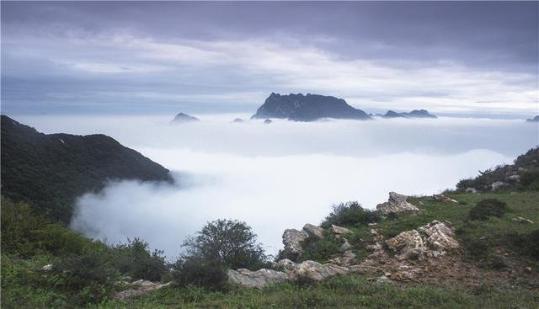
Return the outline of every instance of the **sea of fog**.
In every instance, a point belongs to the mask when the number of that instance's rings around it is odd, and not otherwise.
[[[458,180],[476,175],[478,171],[511,162],[516,156],[539,143],[539,125],[518,120],[445,118],[435,119],[378,119],[370,121],[355,121],[337,120],[306,123],[277,120],[268,125],[259,120],[232,123],[233,118],[249,119],[247,114],[200,115],[201,122],[171,125],[171,116],[22,116],[14,118],[45,133],[107,134],[171,170],[179,185],[174,186],[130,181],[111,182],[101,194],[87,194],[79,198],[71,227],[89,236],[112,243],[124,242],[129,238],[140,237],[149,242],[152,248],[163,249],[171,260],[181,252],[181,244],[187,235],[192,235],[208,221],[223,218],[243,220],[252,226],[268,253],[274,254],[282,247],[281,236],[285,228],[300,228],[306,223],[318,224],[331,210],[331,205],[355,199],[370,210],[387,199],[389,190],[410,195],[433,194],[454,186]]]

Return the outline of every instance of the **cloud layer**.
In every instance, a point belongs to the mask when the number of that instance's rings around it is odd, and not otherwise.
[[[253,111],[272,92],[312,92],[344,97],[353,105],[369,110],[427,108],[437,112],[458,113],[486,112],[512,114],[533,114],[538,112],[537,68],[538,60],[537,3],[432,4],[312,3],[246,3],[242,4],[196,3],[116,4],[96,3],[24,4],[3,4],[2,95],[5,110],[18,113],[39,112],[168,112],[180,109],[192,112]]]
[[[361,121],[325,121],[310,123],[275,121],[268,126],[257,120],[243,123],[231,123],[238,114],[202,116],[199,123],[170,125],[168,117],[120,117],[42,116],[24,117],[20,120],[46,132],[68,132],[77,134],[106,133],[172,170],[180,187],[130,182],[111,183],[101,194],[88,194],[80,198],[72,226],[88,236],[112,242],[123,242],[128,238],[143,237],[155,248],[164,249],[171,259],[176,256],[185,237],[200,229],[207,221],[219,218],[242,219],[252,226],[269,253],[276,253],[281,246],[281,235],[285,228],[300,228],[307,222],[318,224],[329,212],[332,204],[356,199],[364,206],[371,209],[386,199],[389,191],[411,194],[432,194],[454,186],[459,179],[476,175],[478,171],[511,161],[517,155],[538,144],[537,125],[517,120],[454,119],[450,118],[416,120],[404,119]]]

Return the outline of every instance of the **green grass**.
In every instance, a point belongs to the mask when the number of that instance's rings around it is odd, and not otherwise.
[[[213,292],[198,288],[189,288],[177,289],[172,287],[163,289],[142,297],[125,301],[111,301],[103,303],[95,307],[102,308],[280,308],[434,308],[536,308],[539,301],[539,294],[528,290],[520,289],[502,290],[490,287],[471,290],[466,290],[449,287],[417,286],[400,287],[392,284],[378,284],[360,276],[348,275],[312,285],[281,284],[261,290],[251,289],[236,289],[226,292]]]

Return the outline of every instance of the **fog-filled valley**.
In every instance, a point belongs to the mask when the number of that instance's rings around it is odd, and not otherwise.
[[[268,253],[275,254],[281,247],[281,235],[285,228],[299,228],[307,222],[317,224],[330,212],[332,204],[355,200],[371,210],[386,199],[389,190],[410,195],[432,194],[454,187],[457,181],[499,164],[511,162],[517,155],[538,144],[538,125],[518,120],[467,119],[459,118],[419,119],[377,119],[369,121],[334,120],[305,123],[280,120],[265,125],[262,120],[247,120],[250,115],[222,114],[218,115],[197,115],[201,121],[196,123],[170,124],[171,115],[147,116],[20,116],[16,118],[44,133],[62,132],[74,134],[107,134],[171,170],[177,182],[175,186],[131,181],[111,182],[101,193],[84,195],[79,199],[71,227],[91,237],[116,243],[139,237],[149,242],[151,247],[163,249],[168,258],[173,259],[178,256],[184,239],[198,230],[208,221],[220,218],[240,219],[252,226]],[[231,122],[237,116],[246,120],[240,123]]]

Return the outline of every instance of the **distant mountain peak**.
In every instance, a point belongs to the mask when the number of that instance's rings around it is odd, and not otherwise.
[[[181,112],[177,114],[172,121],[173,123],[177,123],[194,122],[199,121],[199,119],[193,116]]]
[[[428,112],[427,110],[423,109],[416,109],[409,112],[396,112],[392,110],[388,110],[382,117],[387,118],[436,118],[438,117]]]
[[[272,92],[262,105],[252,117],[264,119],[269,118],[282,118],[297,121],[312,121],[324,118],[347,119],[371,119],[364,111],[355,108],[347,104],[345,100],[331,96],[327,96],[307,93],[305,96],[303,93],[283,95]]]

